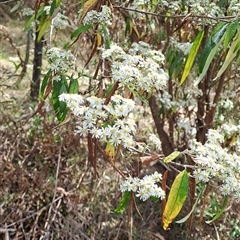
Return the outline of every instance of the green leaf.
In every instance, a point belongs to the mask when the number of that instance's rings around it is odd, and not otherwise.
[[[205,64],[201,73],[198,78],[194,84],[194,85],[198,85],[199,83],[203,78],[207,72],[212,61],[224,37],[224,32],[226,31],[227,25],[228,24],[224,25],[223,26],[214,36],[213,35],[211,46],[212,48],[207,57]]]
[[[140,94],[134,86],[128,85],[130,86],[127,86],[129,90],[133,93],[133,95],[138,97],[141,101],[148,105],[148,101],[144,96]]]
[[[212,80],[215,80],[221,76],[229,66],[233,60],[237,55],[238,52],[240,48],[240,31],[239,29],[235,37],[235,38],[232,43],[226,56],[223,64],[218,72],[216,77]]]
[[[166,230],[171,222],[174,220],[181,210],[184,203],[188,194],[188,186],[189,178],[188,174],[185,169],[184,171],[180,172],[175,179],[171,187],[167,202],[163,213],[163,226],[164,230]]]
[[[99,1],[97,0],[88,0],[83,4],[82,11],[82,15],[79,21],[81,24],[82,22],[82,21],[85,17],[88,12],[94,9],[94,8]]]
[[[222,22],[218,24],[213,31],[212,35],[209,37],[204,47],[202,52],[201,52],[199,60],[198,69],[199,74],[202,73],[204,67],[209,54],[216,44],[215,45],[216,38],[214,41],[213,39],[217,32],[221,30],[225,25],[227,23],[222,23]]]
[[[41,26],[40,24],[38,30],[39,28],[39,31],[37,41],[39,42],[45,33],[48,29],[51,24],[50,18],[49,20],[44,21],[44,22]]]
[[[25,26],[25,30],[24,28],[25,32],[27,30],[28,31],[31,25],[35,20],[35,15],[32,15],[31,17],[27,22]]]
[[[77,37],[82,33],[87,31],[88,30],[93,26],[91,25],[83,25],[81,26],[77,29],[71,34],[71,39],[73,39]]]
[[[61,81],[53,81],[52,98],[52,102],[55,113],[59,122],[61,122],[65,119],[67,112],[67,107],[65,102],[59,101],[59,95],[61,95],[63,93],[67,93],[67,89],[68,87],[66,80],[64,76],[61,76]]]
[[[49,15],[52,16],[54,11],[57,7],[56,6],[56,0],[53,0],[51,4],[51,9],[50,7]]]
[[[211,223],[215,221],[221,216],[225,209],[227,205],[228,197],[229,196],[225,196],[224,199],[224,200],[223,204],[221,208],[212,220],[208,221],[206,221],[207,224]]]
[[[182,68],[182,62],[183,64],[182,58],[182,54],[178,53],[180,52],[174,51],[170,53],[169,60],[169,69],[168,67],[169,71],[168,69],[169,73],[169,76],[172,77],[176,71],[176,67],[177,69],[180,65]]]
[[[110,39],[108,30],[104,25],[102,28],[104,41],[105,45],[105,48],[108,49],[110,48]]]
[[[204,34],[204,30],[201,30],[196,37],[191,48],[187,59],[186,62],[183,72],[182,77],[180,83],[180,85],[182,85],[186,79],[189,74],[195,59],[197,53],[202,41]]]
[[[105,93],[105,97],[106,99],[109,95],[114,85],[115,84],[109,84],[107,87],[107,89]]]
[[[165,163],[168,163],[172,161],[178,157],[181,153],[182,152],[176,151],[173,152],[169,155],[163,159],[164,164]]]
[[[49,14],[51,17],[53,14],[55,9],[58,8],[58,7],[60,4],[62,0],[53,0],[53,2],[52,2]]]
[[[132,19],[128,18],[126,20],[125,35],[125,37],[128,33],[131,34],[131,27],[130,22],[131,24],[131,20]]]
[[[11,13],[18,10],[20,7],[22,3],[21,1],[18,1],[16,5],[14,6],[13,7],[10,11],[10,13]]]
[[[78,93],[79,89],[78,79],[72,79],[70,80],[69,93],[73,94],[74,93]]]
[[[62,1],[63,0],[56,0],[56,7],[58,7]]]
[[[45,90],[49,82],[50,80],[51,82],[51,80],[50,76],[52,72],[50,69],[45,75],[42,82],[40,92],[40,99],[43,100]]]
[[[114,211],[114,213],[122,213],[126,208],[130,200],[131,194],[132,193],[127,191],[125,192],[124,193],[117,207]]]
[[[183,223],[188,220],[188,219],[194,211],[195,210],[198,203],[205,189],[205,185],[201,190],[198,196],[196,201],[191,210],[185,217],[177,221],[174,222],[181,224],[179,223]]]
[[[44,7],[45,6],[41,7],[38,11],[36,16],[34,15],[36,14],[33,14],[26,24],[25,26],[25,30],[24,28],[25,32],[27,29],[27,32],[30,28],[32,23],[33,22],[41,16],[45,14]],[[36,17],[36,19],[35,18]]]
[[[237,19],[235,20],[231,23],[230,24],[227,28],[225,33],[225,37],[223,45],[226,50],[226,46],[227,47],[229,43],[235,35],[235,34],[239,27],[239,23]]]
[[[155,196],[151,196],[152,201],[155,203],[157,203],[159,200],[159,198]]]

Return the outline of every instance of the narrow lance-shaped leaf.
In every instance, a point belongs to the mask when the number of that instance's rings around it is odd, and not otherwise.
[[[22,3],[21,1],[18,1],[16,5],[10,10],[10,14],[11,13],[17,10],[21,7]],[[3,1],[3,3],[4,3],[4,2]]]
[[[225,209],[227,205],[228,197],[229,196],[225,196],[224,199],[223,205],[222,206],[218,212],[212,220],[208,221],[206,221],[207,224],[211,223],[215,221],[221,216]]]
[[[50,20],[46,20],[43,24],[39,26],[39,32],[37,40],[39,42],[45,33],[48,29],[51,23],[51,21]]]
[[[108,30],[104,25],[102,28],[104,41],[105,45],[105,48],[108,49],[110,48],[110,38]]]
[[[126,208],[130,200],[131,194],[132,193],[127,191],[125,192],[124,193],[117,207],[114,211],[114,213],[122,213]]]
[[[195,59],[197,53],[202,41],[204,34],[204,30],[201,30],[198,34],[194,41],[189,53],[183,72],[182,77],[180,83],[180,85],[182,85],[186,79],[189,74]]]
[[[113,164],[114,160],[115,152],[115,148],[109,141],[106,146],[105,153],[106,151],[106,154],[112,162]]]
[[[69,91],[67,91],[71,94],[78,93],[79,89],[77,88],[79,88],[78,79],[71,79],[70,82],[69,87]]]
[[[98,2],[98,0],[89,0],[85,2],[83,6],[82,13],[82,15],[79,22],[81,23],[84,18],[88,12],[92,10],[96,5]]]
[[[226,30],[227,25],[224,25],[216,34],[213,38],[213,44],[214,46],[210,52],[208,56],[203,69],[200,75],[194,84],[194,85],[198,85],[199,83],[203,78],[206,74],[213,59],[220,45],[222,40],[223,40],[225,30]]]
[[[236,20],[235,20],[231,23],[230,24],[227,28],[225,34],[224,44],[223,45],[225,49],[226,49],[226,48],[231,40],[232,40],[235,35],[236,32],[239,28],[239,23],[237,18]]]
[[[65,119],[67,112],[67,107],[65,102],[59,101],[59,96],[63,93],[67,93],[67,89],[68,87],[67,82],[64,76],[61,76],[61,81],[53,81],[52,98],[52,102],[54,110],[59,122],[61,122]]]
[[[125,33],[126,36],[128,32],[131,36],[131,30],[132,32],[131,25],[130,24],[131,20],[132,19],[128,18],[126,20]]]
[[[131,30],[131,34],[133,29],[133,33],[134,31],[136,35],[139,40],[140,36],[140,35],[137,29],[137,28],[132,20],[130,22]]]
[[[77,29],[71,34],[71,39],[78,37],[81,33],[85,32],[93,26],[90,25],[83,25],[81,26]]]
[[[49,82],[50,80],[51,82],[51,80],[50,76],[52,72],[51,68],[45,75],[42,82],[40,92],[40,99],[43,100],[45,90]]]
[[[177,221],[174,222],[178,223],[183,223],[188,220],[188,219],[194,211],[195,210],[198,203],[205,189],[205,185],[200,192],[198,196],[196,201],[191,210],[191,211],[187,214],[188,215],[183,218]]]
[[[211,35],[207,40],[205,45],[199,57],[198,66],[198,73],[201,74],[205,65],[207,58],[211,51],[215,46],[217,41],[216,36],[220,36],[215,34],[222,29],[226,24],[226,23],[221,22],[215,27]]]
[[[230,47],[226,57],[225,58],[224,62],[217,74],[217,76],[212,80],[215,80],[221,76],[225,71],[231,63],[234,58],[236,57],[238,52],[240,48],[240,30],[238,30],[238,31],[233,42]]]
[[[53,14],[55,9],[58,8],[58,7],[60,4],[62,0],[53,0],[53,2],[52,2],[49,14],[51,17]]]
[[[26,24],[24,30],[27,31],[29,30],[33,22],[37,19],[44,14],[45,14],[44,9],[44,5],[42,8],[38,10],[37,15],[33,14]]]
[[[184,171],[180,172],[175,179],[171,187],[167,202],[165,208],[163,215],[163,226],[164,230],[166,230],[171,222],[174,220],[181,210],[184,203],[188,194],[188,186],[189,178],[188,174],[185,169]]]
[[[133,94],[133,95],[138,97],[141,101],[148,105],[148,100],[136,89],[133,85],[129,85],[128,88]]]
[[[163,161],[164,163],[168,163],[172,161],[177,158],[180,154],[182,152],[179,151],[175,151],[173,152],[169,155],[163,159]]]

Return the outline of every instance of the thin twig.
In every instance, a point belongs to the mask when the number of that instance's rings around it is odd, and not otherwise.
[[[30,218],[31,218],[40,213],[49,207],[53,202],[50,203],[37,211],[27,217],[24,218],[12,223],[8,225],[7,224],[7,228],[12,226],[18,223],[21,223],[29,219]],[[59,197],[54,200],[54,202],[56,202],[60,199],[64,197],[64,195],[63,195]]]
[[[185,15],[166,15],[150,12],[142,10],[130,8],[125,7],[121,6],[113,6],[113,8],[126,10],[149,15],[160,17],[167,18],[174,18],[172,19],[181,18],[187,18],[185,17],[191,18],[195,18],[210,19],[216,21],[228,21],[226,22],[232,21],[233,18],[237,18],[237,16],[229,16],[219,17],[215,17],[200,15],[190,15],[189,13]],[[230,19],[229,20],[229,21],[226,20]]]
[[[220,240],[220,237],[216,226],[214,222],[213,225],[216,232],[216,234],[217,240]]]
[[[48,212],[48,216],[45,224],[44,229],[46,229],[46,234],[49,234],[49,230],[50,226],[49,221],[50,223],[50,218],[53,206],[53,204],[55,201],[57,190],[58,179],[59,171],[60,166],[61,154],[63,144],[63,140],[60,146],[58,157],[58,160],[56,172],[55,183],[54,194],[52,202],[50,205],[49,211]],[[53,220],[55,216],[55,213],[52,219]],[[59,199],[60,201],[58,202],[61,202],[61,199]]]
[[[169,163],[171,164],[185,168],[197,169],[197,167],[192,165],[183,164],[171,161],[173,162]]]

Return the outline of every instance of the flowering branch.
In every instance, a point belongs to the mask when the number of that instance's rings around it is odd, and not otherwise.
[[[193,18],[210,19],[216,21],[220,21],[231,22],[232,20],[233,19],[238,17],[236,16],[229,16],[219,17],[215,17],[200,15],[192,15],[188,13],[189,14],[181,15],[167,15],[156,13],[146,11],[137,9],[129,8],[121,6],[113,6],[113,8],[126,10],[129,11],[136,12],[138,13],[150,15],[158,17],[169,18],[174,18],[172,19],[181,18]]]

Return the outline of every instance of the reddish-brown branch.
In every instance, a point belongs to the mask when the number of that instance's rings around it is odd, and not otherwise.
[[[156,101],[156,100],[155,96],[151,96],[151,97],[149,100],[149,104],[154,122],[157,129],[157,132],[162,143],[162,150],[164,155],[168,155],[173,152],[173,144],[170,139],[169,136],[164,129],[164,119],[160,118],[160,117],[158,113],[160,108],[159,107]]]

